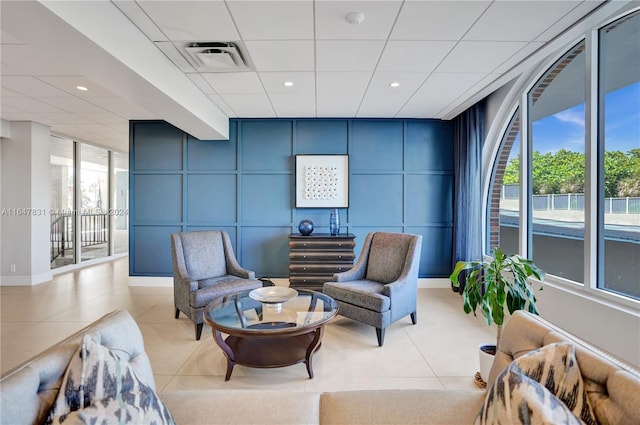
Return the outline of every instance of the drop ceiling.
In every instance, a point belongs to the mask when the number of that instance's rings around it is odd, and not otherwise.
[[[2,0],[0,117],[7,121],[28,120],[50,125],[54,132],[120,150],[128,151],[128,121],[132,119],[163,119],[199,138],[219,139],[228,137],[228,117],[350,117],[450,119],[512,78],[530,56],[605,2],[595,1],[326,1],[322,0],[262,1],[93,1],[17,2]],[[227,72],[209,72],[206,68],[195,67],[183,47],[192,42],[235,42],[243,53],[249,67]],[[351,24],[345,17],[352,12],[361,12],[365,19],[359,24]],[[79,92],[78,85],[89,88]]]

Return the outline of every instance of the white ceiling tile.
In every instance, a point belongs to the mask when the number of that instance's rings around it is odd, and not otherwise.
[[[316,0],[315,5],[315,30],[317,39],[353,39],[386,40],[399,11],[402,1],[354,1]],[[362,12],[365,20],[359,24],[349,23],[346,19],[346,15],[353,12]]]
[[[280,40],[287,39],[308,40],[313,39],[313,0],[298,0],[294,1],[226,1],[241,36],[245,40]]]
[[[138,4],[170,40],[175,41],[232,41],[240,38],[225,4],[222,0],[194,1],[175,1],[139,1]]]
[[[357,117],[394,117],[411,96],[411,93],[397,94],[381,94],[371,93],[367,92],[357,113]]]
[[[319,71],[369,71],[373,70],[380,57],[384,45],[384,41],[359,41],[350,40],[344,41],[320,40],[316,42],[316,69]]]
[[[205,79],[217,93],[222,95],[227,94],[264,94],[264,89],[258,77],[258,74],[254,72],[236,72],[232,73],[205,73],[201,74]]]
[[[438,72],[459,72],[463,70],[473,73],[488,73],[495,69],[527,44],[523,42],[491,42],[469,41],[461,41],[435,70]]]
[[[463,93],[483,79],[487,75],[480,73],[432,73],[424,83],[420,89],[419,93],[428,94],[442,94],[459,95]]]
[[[415,94],[399,112],[396,117],[401,118],[441,118],[438,114],[457,97],[455,95],[438,93],[425,94],[427,93],[421,95]]]
[[[91,102],[95,105],[99,106],[105,110],[124,117],[128,117],[130,119],[157,119],[161,118],[148,112],[142,108],[120,97],[112,96],[114,97],[100,97],[91,99]]]
[[[40,114],[40,115],[44,117],[46,121],[50,123],[61,124],[68,124],[72,125],[85,124],[92,124],[92,121],[77,114],[69,112],[45,112]]]
[[[197,73],[187,73],[186,75],[199,87],[201,91],[208,95],[212,94],[216,94],[215,90],[211,86],[207,80],[201,74]]]
[[[267,96],[258,94],[225,94],[220,96],[238,116],[243,118],[262,117],[275,117],[275,113]]]
[[[107,126],[114,131],[123,134],[128,134],[129,130],[129,124],[128,120],[127,120],[118,124],[110,123],[106,123]]]
[[[493,70],[493,72],[502,73],[507,71],[529,56],[545,44],[542,42],[537,42],[533,41],[535,42],[531,42],[518,51],[497,68]]]
[[[112,124],[117,124],[128,123],[127,119],[115,114],[108,112],[102,111],[104,112],[80,112],[79,115],[97,123],[105,124],[106,125]]]
[[[30,111],[18,111],[14,112],[6,111],[4,109],[0,111],[0,118],[9,121],[32,121],[44,124],[46,124],[45,119],[38,114]]]
[[[86,112],[104,112],[104,109],[89,102],[82,99],[77,98],[73,97],[69,97],[65,98],[39,98],[44,102],[54,106],[68,112],[73,112],[77,113]]]
[[[13,97],[26,97],[24,95],[5,87],[0,87],[0,99],[8,98]]]
[[[95,123],[84,123],[82,124],[76,124],[75,126],[79,129],[87,132],[96,133],[101,133],[113,131],[109,127],[103,124]]]
[[[142,9],[136,1],[126,0],[111,0],[115,5],[119,9],[152,41],[165,41],[169,39],[166,36]]]
[[[232,110],[226,102],[218,95],[208,95],[208,96],[225,114],[231,118],[233,118],[237,117],[236,113]]]
[[[19,98],[2,98],[2,105],[5,106],[5,105],[10,106],[22,111],[28,111],[36,113],[49,112],[63,112],[61,109],[41,101],[37,99],[25,97]]]
[[[186,73],[191,73],[196,72],[194,68],[185,57],[181,53],[179,49],[183,47],[182,46],[190,44],[186,42],[173,42],[167,41],[165,42],[156,42],[155,44],[165,55],[169,60],[173,63],[182,71]]]
[[[378,94],[386,94],[391,96],[395,96],[401,94],[413,93],[423,82],[428,74],[424,73],[390,72],[375,72],[367,90],[368,95],[373,93]],[[391,82],[396,82],[400,84],[398,87],[390,87]]]
[[[456,44],[452,41],[388,41],[376,70],[383,71],[427,72],[433,71],[436,67],[446,56]]]
[[[572,10],[557,21],[543,33],[536,38],[537,41],[542,41],[544,42],[549,41],[561,33],[578,20],[602,4],[600,1],[582,1]]]
[[[26,112],[24,111],[19,109],[4,102],[6,101],[2,100],[0,103],[0,114],[9,113],[13,113]]]
[[[391,40],[459,40],[468,29],[491,3],[490,1],[452,1],[405,1],[391,35]]]
[[[277,117],[315,117],[316,113],[315,95],[312,93],[308,94],[296,94],[292,95],[288,94],[274,94],[268,96],[274,109]]]
[[[83,76],[73,75],[75,76],[41,76],[37,78],[73,96],[81,98],[100,97],[113,96],[112,92]],[[86,91],[78,90],[76,86],[83,86],[89,89]]]
[[[2,76],[15,75],[24,75],[24,73],[22,73],[17,69],[9,65],[4,63],[0,63],[0,71]],[[1,47],[0,45],[0,49],[4,49],[4,45],[2,45]]]
[[[2,30],[0,30],[0,41],[3,45],[3,49],[5,44],[23,44],[23,42],[10,34]]]
[[[316,74],[317,94],[336,96],[344,95],[350,98],[354,96],[361,99],[372,77],[372,72],[319,72]]]
[[[355,117],[362,98],[361,96],[349,95],[326,94],[321,92],[319,92],[316,99],[317,105],[317,117]]]
[[[538,48],[604,2],[607,8],[614,2],[567,0],[428,1],[424,0],[237,0],[183,1],[113,0],[111,7],[116,14],[122,13],[169,59],[159,72],[182,70],[200,90],[229,117],[317,116],[323,117],[386,116],[427,118],[448,116],[478,94],[495,85],[495,80],[518,65]],[[168,119],[148,112],[139,106],[136,97],[122,98],[108,92],[109,84],[97,88],[86,75],[82,84],[91,88],[89,92],[76,92],[78,73],[45,51],[33,49],[21,40],[1,30],[2,47],[0,91],[2,119],[31,119],[49,125],[56,131],[127,149],[128,119]],[[238,43],[257,72],[213,73],[198,74],[184,57],[183,46],[192,41],[232,41]],[[365,20],[357,26],[345,21],[346,13],[362,11]],[[83,51],[87,63],[93,63],[92,51]],[[296,83],[291,89],[281,85],[286,79]],[[393,89],[388,86],[391,81],[400,81],[400,87]],[[63,112],[58,105],[72,112]]]
[[[559,1],[538,1],[495,1],[473,26],[464,37],[465,40],[494,41],[529,41],[534,39],[555,23],[559,17],[567,13],[579,3],[567,0]]]
[[[2,59],[3,66],[7,65],[11,67],[20,74],[33,75],[35,76],[44,75],[52,76],[57,75],[75,75],[76,73],[59,61],[25,44],[2,44]]]
[[[245,42],[248,53],[257,71],[314,71],[314,45],[313,41],[298,40],[287,40],[285,41],[249,41]]]
[[[267,93],[271,96],[273,94],[286,95],[315,94],[315,73],[311,72],[261,72],[259,76]],[[293,83],[293,86],[288,87],[283,84],[287,81]]]
[[[71,97],[71,95],[67,93],[33,77],[27,76],[4,76],[0,82],[1,86],[30,97]]]

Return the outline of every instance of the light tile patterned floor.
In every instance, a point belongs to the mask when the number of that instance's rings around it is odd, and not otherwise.
[[[309,379],[303,364],[273,369],[258,369],[236,366],[230,381],[224,382],[226,363],[221,350],[213,341],[209,327],[205,327],[201,341],[195,341],[193,323],[182,315],[178,320],[173,318],[173,288],[128,286],[128,258],[120,259],[58,275],[52,281],[31,287],[0,287],[1,305],[1,372],[5,372],[114,309],[127,309],[140,325],[159,391],[222,388],[258,389],[286,391],[324,391],[368,389],[475,388],[472,376],[478,368],[477,345],[495,340],[495,329],[487,327],[483,320],[463,313],[460,296],[448,289],[418,289],[418,324],[414,326],[408,317],[391,325],[387,330],[384,347],[378,347],[374,329],[339,316],[326,326],[322,347],[314,357],[315,379]]]

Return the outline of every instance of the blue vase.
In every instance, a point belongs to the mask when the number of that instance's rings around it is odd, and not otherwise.
[[[311,220],[305,219],[300,222],[298,228],[301,235],[306,236],[310,235],[312,232],[314,228],[313,222]]]
[[[332,209],[330,215],[330,224],[329,222],[330,233],[333,237],[339,234],[340,227],[340,223],[338,209]]]

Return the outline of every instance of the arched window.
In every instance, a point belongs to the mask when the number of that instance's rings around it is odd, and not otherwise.
[[[636,10],[614,21],[586,34],[584,40],[569,48],[532,82],[520,84],[528,90],[520,95],[520,106],[509,118],[493,163],[487,206],[487,246],[489,250],[499,246],[507,252],[518,252],[531,258],[550,275],[570,283],[581,284],[587,291],[600,289],[640,300],[640,161],[640,15],[640,11]],[[521,163],[520,152],[525,152],[526,163]],[[520,196],[526,196],[524,204],[520,202]]]

